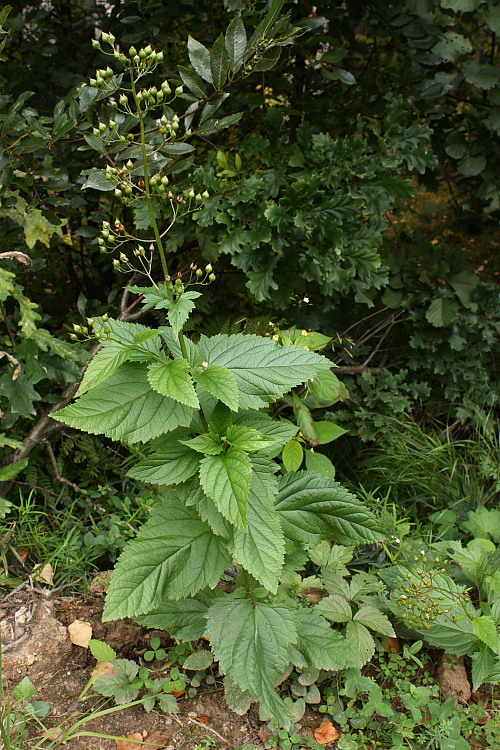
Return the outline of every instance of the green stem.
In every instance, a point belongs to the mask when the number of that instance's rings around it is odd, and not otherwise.
[[[132,92],[134,99],[139,120],[141,137],[141,146],[143,158],[144,170],[144,192],[150,215],[154,234],[161,261],[164,276],[166,281],[169,275],[167,263],[160,232],[159,232],[151,196],[149,177],[148,159],[146,146],[144,118],[137,96],[136,88],[132,70],[131,69],[130,74]]]
[[[179,332],[179,341],[181,349],[182,354],[184,359],[189,362],[189,358],[185,340],[183,334],[182,329]],[[199,415],[204,428],[206,433],[209,431],[208,422],[201,406],[199,410]]]

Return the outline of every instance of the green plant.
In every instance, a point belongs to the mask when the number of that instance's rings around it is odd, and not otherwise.
[[[473,690],[477,690],[485,681],[494,684],[500,682],[500,640],[498,629],[500,622],[500,609],[498,605],[498,597],[500,577],[500,564],[498,551],[495,545],[487,539],[475,538],[464,547],[460,541],[437,542],[422,550],[414,565],[399,565],[394,569],[382,573],[383,577],[392,577],[395,584],[391,600],[391,609],[408,628],[419,633],[430,645],[444,649],[447,653],[471,657]]]
[[[134,256],[153,285],[130,288],[148,308],[166,312],[169,324],[154,328],[104,317],[88,319],[83,326],[76,325],[74,337],[95,335],[102,348],[87,367],[76,401],[53,416],[68,425],[130,444],[146,443],[148,456],[129,468],[129,477],[167,488],[138,535],[126,547],[117,563],[107,595],[104,619],[132,616],[145,625],[168,630],[180,641],[207,636],[228,688],[244,706],[256,700],[283,726],[291,723],[290,711],[275,690],[289,664],[338,667],[345,641],[319,612],[303,607],[278,586],[284,570],[301,566],[301,550],[324,539],[370,543],[380,538],[377,521],[352,494],[336,483],[310,471],[284,474],[278,481],[279,464],[273,460],[298,430],[287,420],[274,419],[265,411],[294,387],[330,370],[330,360],[310,350],[250,334],[218,334],[212,337],[188,338],[182,331],[201,293],[191,289],[195,284],[208,285],[216,279],[211,264],[200,270],[193,264],[175,278],[169,276],[164,242],[179,213],[199,211],[204,199],[187,186],[182,192],[167,190],[169,154],[195,150],[185,142],[206,131],[207,125],[195,125],[191,116],[197,110],[213,112],[200,72],[180,68],[181,79],[198,101],[185,112],[190,125],[179,139],[178,115],[161,115],[155,143],[145,137],[150,112],[183,95],[183,86],[165,81],[162,87],[138,88],[138,82],[162,61],[151,47],[120,52],[110,35],[102,37],[127,75],[115,75],[110,67],[99,71],[92,83],[99,94],[108,95],[129,118],[102,120],[93,137],[114,145],[114,168],[88,177],[89,186],[110,184],[122,202],[141,201],[151,222],[154,239],[138,241]],[[216,93],[242,65],[249,71],[258,66],[266,49],[288,43],[295,33],[278,16],[282,3],[276,0],[248,43],[241,20],[235,19],[210,53],[192,43],[194,67],[205,71],[208,63]],[[122,229],[119,221],[103,223],[101,247],[117,250],[116,267],[132,266],[123,244],[138,240]],[[119,672],[127,697],[138,690],[136,666],[122,664]],[[153,249],[158,253],[165,281],[157,284],[152,275]],[[227,570],[233,582],[231,593],[215,588]]]
[[[373,676],[362,675],[359,669],[350,669],[336,681],[338,685],[325,689],[326,702],[320,706],[320,712],[329,714],[334,722],[340,726],[342,734],[338,742],[340,750],[397,750],[420,747],[438,750],[471,750],[472,745],[468,741],[474,734],[474,741],[482,743],[486,728],[479,725],[476,719],[486,714],[480,705],[474,710],[465,710],[457,704],[453,697],[442,703],[439,699],[439,687],[432,676],[430,659],[427,654],[421,653],[421,659],[414,658],[423,644],[419,641],[402,654],[380,652],[370,667]]]

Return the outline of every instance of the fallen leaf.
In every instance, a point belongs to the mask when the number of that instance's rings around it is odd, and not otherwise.
[[[330,720],[324,720],[318,728],[314,730],[314,735],[315,739],[319,744],[328,745],[334,742],[340,738],[341,734],[334,726]]]
[[[107,674],[116,674],[113,663],[111,662],[98,662],[96,666],[93,670],[91,674],[91,679],[92,683],[96,681],[100,676]]]
[[[159,750],[165,747],[170,739],[170,737],[166,735],[161,732],[157,731],[148,736],[145,742],[150,744],[145,745],[144,750],[147,750],[148,747],[151,750]]]
[[[265,731],[264,727],[261,727],[258,732],[258,736],[262,744],[262,745],[266,746],[267,743],[270,737],[270,735]]]
[[[324,590],[317,588],[305,588],[301,590],[301,594],[307,598],[310,604],[315,604],[319,602],[324,596]]]
[[[63,733],[63,729],[60,727],[54,727],[46,730],[42,733],[44,737],[48,740],[57,740]]]
[[[212,721],[212,717],[207,715],[203,715],[198,717],[198,721],[205,724],[209,723]]]
[[[70,639],[73,644],[87,649],[92,636],[92,627],[90,623],[76,619],[68,626],[68,630]]]
[[[50,563],[46,563],[42,568],[40,564],[34,566],[34,578],[38,581],[45,584],[49,585],[53,585],[53,579],[54,573],[52,565]]]
[[[138,750],[139,747],[145,747],[138,744],[143,742],[143,736],[140,732],[136,732],[132,734],[120,739],[114,739],[118,750]]]
[[[180,697],[181,696],[185,693],[185,690],[179,690],[175,689],[171,691],[171,694],[176,698]]]
[[[388,637],[383,639],[383,644],[384,650],[388,653],[402,653],[402,647],[398,637]]]

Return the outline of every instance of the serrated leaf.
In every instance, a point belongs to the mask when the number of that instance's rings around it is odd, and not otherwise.
[[[95,659],[99,662],[113,662],[117,659],[117,655],[114,649],[106,643],[102,641],[94,639],[89,640],[89,648],[91,652]]]
[[[113,664],[114,674],[109,674],[103,675],[97,679],[93,686],[96,692],[107,697],[113,697],[117,705],[122,705],[136,699],[139,693],[140,687],[135,684],[135,679],[139,670],[139,666],[135,662],[125,659],[117,659]]]
[[[210,53],[210,67],[213,85],[217,89],[221,89],[226,81],[229,70],[229,55],[225,45],[224,36],[221,34],[214,43]]]
[[[162,395],[167,396],[179,402],[198,410],[200,406],[192,378],[190,374],[190,366],[187,360],[180,358],[167,362],[169,363],[155,362],[148,367],[148,379],[150,384],[153,389]]]
[[[243,63],[247,41],[247,37],[244,25],[240,15],[237,15],[230,23],[226,31],[225,38],[225,44],[229,58],[229,64],[230,68],[233,72],[237,72],[241,67]]]
[[[172,485],[184,482],[198,471],[200,458],[199,454],[177,441],[172,441],[171,436],[155,441],[153,446],[154,450],[148,457],[142,460],[127,472],[127,476],[152,484],[161,485]]]
[[[480,616],[472,618],[472,627],[473,633],[495,653],[500,654],[499,637],[495,622],[490,616]]]
[[[217,435],[210,433],[204,433],[188,440],[182,440],[181,442],[193,450],[208,455],[218,455],[223,451],[223,447]]]
[[[224,517],[236,526],[244,530],[247,528],[247,516],[248,498],[252,476],[252,464],[248,455],[243,451],[231,447],[225,453],[214,456],[207,456],[200,462],[200,482],[204,491],[214,502]]]
[[[201,519],[207,523],[216,535],[229,538],[232,528],[229,523],[222,515],[215,505],[214,501],[205,494],[198,484],[193,489],[186,501],[187,506],[193,505],[198,513]]]
[[[197,383],[209,393],[213,396],[221,401],[233,411],[237,411],[239,403],[239,392],[236,379],[232,372],[225,367],[218,365],[211,365],[202,371],[194,374]]]
[[[387,616],[374,607],[367,605],[360,608],[353,618],[355,622],[360,622],[367,627],[380,634],[389,637],[395,637],[395,633],[391,623]]]
[[[92,434],[103,434],[112,439],[132,443],[151,440],[180,426],[189,426],[193,413],[192,409],[152,390],[147,378],[147,369],[144,365],[129,363],[125,363],[107,380],[94,388],[91,393],[84,394],[74,403],[51,415],[52,418],[76,428]]]
[[[113,343],[104,346],[102,350],[97,353],[89,363],[85,371],[84,376],[77,392],[77,397],[82,395],[110,377],[131,355],[130,351]]]
[[[350,598],[350,594],[349,585],[342,575],[333,568],[328,567],[322,570],[322,577],[323,583],[328,593],[334,595],[338,595],[348,599]]]
[[[230,335],[220,334],[210,338],[201,336],[199,346],[201,358],[211,365],[217,364],[228,368],[235,376],[240,396],[240,409],[259,409],[272,403],[295,386],[314,376],[319,371],[330,366],[330,362],[324,356],[293,346],[278,347],[276,342],[264,337],[240,334]]]
[[[289,721],[289,714],[274,688],[283,675],[289,662],[290,648],[297,638],[293,614],[285,604],[275,603],[252,602],[246,599],[235,599],[228,597],[215,603],[209,610],[206,634],[210,639],[212,649],[219,664],[220,671],[224,674],[229,674],[232,680],[243,690],[249,691],[259,700],[263,707],[280,721]]]
[[[335,477],[336,471],[335,467],[329,458],[323,454],[311,450],[307,450],[306,453],[306,466],[309,471],[312,471],[326,478],[333,480]]]
[[[282,419],[273,419],[267,415],[253,411],[241,412],[235,418],[234,423],[252,427],[262,433],[275,440],[275,446],[263,450],[262,453],[273,457],[279,454],[281,448],[297,434],[298,430],[297,426],[288,420]]]
[[[353,619],[352,610],[347,599],[342,596],[337,594],[334,594],[322,599],[317,605],[315,609],[324,617],[332,622],[339,623],[351,621]]]
[[[210,54],[207,48],[202,44],[189,35],[188,40],[188,51],[190,63],[198,75],[203,79],[209,83],[212,83],[212,77],[210,67]]]
[[[233,424],[228,427],[227,432],[227,439],[230,445],[248,452],[256,452],[274,445],[276,441],[267,437],[254,428]]]
[[[280,516],[285,535],[294,541],[316,543],[322,538],[333,539],[342,543],[354,541],[374,542],[382,538],[378,523],[375,518],[356,497],[339,484],[307,471],[301,471],[294,474],[288,474],[281,478],[276,507]]]
[[[180,332],[187,321],[191,313],[195,306],[194,302],[201,294],[197,292],[186,292],[174,301],[169,301],[169,305],[166,305],[168,310],[168,319],[175,337],[178,338]]]
[[[200,650],[189,655],[183,663],[181,668],[184,670],[194,670],[196,671],[209,669],[214,660],[214,658],[211,652],[207,650]]]
[[[141,625],[158,630],[164,630],[170,633],[173,637],[182,642],[197,640],[203,636],[206,628],[206,615],[210,606],[219,598],[223,596],[223,592],[218,589],[208,592],[199,592],[195,597],[186,598],[181,601],[165,600],[153,611],[141,617],[136,617],[135,620]]]
[[[315,422],[316,429],[319,439],[319,444],[327,444],[337,439],[349,431],[329,421]]]
[[[187,508],[182,498],[185,491],[182,487],[170,494],[167,502],[154,506],[151,516],[134,539],[128,543],[117,562],[108,590],[103,617],[104,621],[145,614],[158,607],[164,598],[179,599],[192,595],[206,587],[215,587],[219,581],[223,571],[230,563],[230,558],[223,543],[199,517],[193,508]]]
[[[301,443],[296,440],[291,440],[284,446],[282,454],[282,458],[285,469],[289,472],[294,472],[299,470],[301,465],[302,465],[304,452]]]
[[[428,309],[427,309],[425,317],[430,324],[436,327],[442,327],[450,325],[456,319],[456,308],[453,302],[446,298],[436,298],[431,303]]]
[[[309,408],[316,408],[328,406],[341,401],[345,401],[348,397],[348,391],[344,385],[331,370],[321,370],[309,383],[309,388],[310,392],[304,401]]]
[[[0,482],[8,482],[16,478],[20,472],[24,471],[24,469],[28,466],[29,458],[24,458],[6,465],[0,468]]]
[[[484,646],[472,655],[472,682],[473,691],[477,691],[480,686],[490,677],[495,665],[495,658],[491,650],[488,647]]]
[[[375,651],[375,643],[370,633],[364,625],[358,622],[349,622],[346,627],[346,638],[352,651],[357,655],[363,664],[367,663],[372,657]]]
[[[255,697],[251,692],[242,690],[230,677],[229,675],[226,675],[224,679],[224,695],[226,702],[230,709],[239,715],[244,715],[255,701]]]
[[[203,99],[207,97],[207,92],[202,78],[196,71],[179,64],[178,68],[183,84],[186,85],[193,95],[199,99]]]
[[[249,495],[247,516],[248,526],[248,531],[235,530],[233,540],[233,554],[237,562],[271,592],[276,593],[278,581],[284,562],[285,542],[278,515],[275,510],[274,503],[277,490],[277,482],[274,477],[259,460],[255,458]]]
[[[292,661],[298,666],[312,666],[319,669],[336,670],[361,666],[361,661],[350,648],[348,643],[341,633],[331,627],[327,620],[314,609],[297,610],[296,618],[298,638],[295,649],[305,660],[305,664],[298,664],[297,654],[293,654]]]

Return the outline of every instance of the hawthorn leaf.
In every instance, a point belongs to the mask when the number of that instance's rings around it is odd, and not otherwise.
[[[52,414],[52,418],[76,428],[92,434],[103,434],[114,440],[120,440],[132,443],[149,441],[180,426],[190,426],[193,414],[192,409],[152,390],[147,378],[147,367],[129,362],[123,365],[107,380],[94,388],[91,393],[84,394],[74,403]]]
[[[200,405],[190,372],[190,366],[188,361],[182,358],[177,358],[166,363],[160,362],[155,362],[150,365],[148,369],[148,379],[151,386],[154,390],[179,402],[195,409],[199,409]]]
[[[103,618],[106,621],[145,614],[158,607],[164,598],[179,599],[190,596],[207,587],[215,588],[224,570],[231,561],[224,544],[199,517],[194,508],[186,508],[183,498],[186,490],[182,488],[171,494],[166,502],[154,506],[151,516],[134,539],[128,543],[117,562],[107,594]]]
[[[231,446],[225,453],[212,456],[207,456],[200,462],[200,482],[204,491],[214,502],[224,517],[236,526],[244,530],[247,528],[247,514],[248,498],[252,476],[252,463],[247,453]]]

